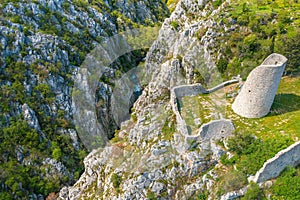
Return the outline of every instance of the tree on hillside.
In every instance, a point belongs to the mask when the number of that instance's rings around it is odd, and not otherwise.
[[[286,69],[287,72],[291,72],[300,71],[300,59],[299,61],[300,53],[300,30],[298,30],[295,37],[294,37],[287,39],[286,40],[284,45],[282,46],[281,50],[280,54],[281,53],[287,57],[288,61],[288,63]]]

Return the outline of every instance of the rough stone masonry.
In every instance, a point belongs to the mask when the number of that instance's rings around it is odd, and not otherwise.
[[[254,69],[248,76],[246,81],[239,94],[236,98],[232,106],[233,111],[239,115],[248,118],[259,118],[264,116],[268,114],[273,103],[280,81],[287,62],[287,58],[282,55],[275,53],[273,53],[266,58],[262,64]]]

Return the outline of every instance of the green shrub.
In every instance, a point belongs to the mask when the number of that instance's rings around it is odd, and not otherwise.
[[[111,180],[113,184],[113,186],[116,190],[117,189],[119,188],[122,181],[122,177],[115,173],[114,172],[111,176]]]
[[[168,119],[166,119],[164,124],[162,128],[162,132],[165,139],[167,140],[171,140],[176,130],[176,119],[175,115],[173,115]]]
[[[150,191],[147,193],[147,198],[150,200],[157,200],[157,197],[156,197],[154,192]]]
[[[197,200],[204,200],[208,199],[208,194],[209,196],[208,191],[201,191],[199,192],[198,192],[197,196]]]
[[[22,24],[23,22],[23,21],[21,17],[17,15],[14,15],[11,19],[12,22]]]
[[[271,189],[273,196],[271,196],[275,199],[300,199],[300,189],[299,191],[300,185],[300,170],[299,168],[287,167],[276,180],[274,184],[270,189]]]
[[[246,200],[263,199],[264,197],[264,195],[262,191],[258,185],[257,183],[251,182],[248,189],[246,193],[241,199],[242,200]]]
[[[176,30],[178,29],[179,25],[180,24],[176,21],[171,21],[170,25]]]
[[[61,158],[62,154],[62,152],[60,148],[58,147],[54,149],[52,153],[52,157],[56,160],[59,160]]]
[[[65,10],[69,10],[70,6],[71,5],[67,2],[64,2],[63,1],[62,6],[64,9]]]
[[[296,35],[291,37],[292,38],[287,38],[287,41],[281,45],[281,47],[279,50],[279,52],[286,56],[288,58],[288,62],[286,68],[287,71],[295,72],[300,70],[300,59],[299,61],[300,53],[300,42],[299,44],[300,38],[300,28],[296,33]]]
[[[226,71],[228,64],[228,60],[224,58],[221,58],[217,63],[216,65],[219,72],[222,74]]]
[[[239,155],[246,154],[250,145],[256,143],[254,142],[259,142],[259,140],[256,140],[254,136],[248,133],[244,134],[236,134],[235,137],[230,138],[228,141],[228,146],[229,150],[234,152],[238,154]]]
[[[228,192],[237,190],[242,188],[247,185],[247,179],[246,174],[242,173],[244,172],[233,170],[232,170],[227,173],[220,178],[219,187],[219,194],[223,194]]]
[[[131,119],[135,122],[137,122],[137,117],[136,113],[132,113],[131,115]]]
[[[213,6],[214,8],[218,8],[222,3],[222,0],[214,0],[216,1],[212,1]]]

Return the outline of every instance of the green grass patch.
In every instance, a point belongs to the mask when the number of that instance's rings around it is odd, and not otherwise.
[[[166,119],[164,124],[162,128],[162,135],[165,140],[171,140],[173,137],[173,135],[176,131],[176,117],[177,116],[173,115],[171,116]]]
[[[111,177],[111,180],[113,184],[113,186],[119,194],[120,191],[120,185],[122,181],[122,177],[115,173],[113,173]]]
[[[225,96],[222,90],[209,94],[202,94],[195,96],[188,96],[184,97],[178,102],[182,118],[184,119],[188,127],[189,132],[192,134],[197,134],[199,129],[202,124],[210,122],[212,120],[220,119],[221,115],[225,116],[225,112],[226,106],[225,108],[226,101]]]
[[[300,126],[299,122],[300,118],[300,93],[298,89],[300,86],[300,76],[292,78],[288,77],[284,77],[281,82],[270,113],[265,117],[258,119],[249,119],[241,117],[234,113],[231,109],[231,104],[228,108],[228,118],[232,119],[238,134],[233,138],[229,140],[229,146],[232,151],[235,152],[236,157],[232,158],[228,163],[235,163],[240,170],[247,174],[253,174],[260,168],[266,160],[274,156],[276,153],[290,145],[300,137]]]
[[[291,167],[287,167],[276,180],[274,184],[270,189],[270,191],[272,194],[272,199],[300,199],[300,190],[299,192],[300,185],[300,169],[299,167],[295,168]]]

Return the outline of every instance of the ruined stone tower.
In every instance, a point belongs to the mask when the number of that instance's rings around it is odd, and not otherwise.
[[[259,66],[252,70],[242,88],[240,92],[236,98],[232,106],[233,111],[241,116],[249,118],[259,118],[264,116],[268,114],[272,105],[286,64],[287,58],[279,54],[273,53],[265,59],[263,63]]]

